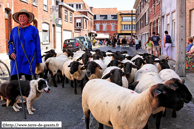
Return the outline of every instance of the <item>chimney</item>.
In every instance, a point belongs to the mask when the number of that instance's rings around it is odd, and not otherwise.
[[[90,7],[90,11],[92,12],[93,7]]]

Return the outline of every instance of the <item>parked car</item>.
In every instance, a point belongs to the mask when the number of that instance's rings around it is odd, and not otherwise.
[[[91,41],[87,38],[89,37],[83,36],[78,36],[74,38],[79,38],[79,39],[84,45],[84,47],[89,49],[92,50],[92,46]]]
[[[66,49],[70,49],[79,50],[77,49],[85,50],[85,48],[83,44],[79,39],[80,38],[74,38],[72,39],[66,39],[63,44],[63,53]]]

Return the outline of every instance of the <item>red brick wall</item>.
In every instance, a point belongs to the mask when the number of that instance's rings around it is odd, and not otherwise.
[[[150,28],[149,31],[150,37],[152,35],[151,32],[151,24],[152,26],[152,32],[156,32],[157,34],[158,28],[158,22],[157,22],[160,17],[161,12],[160,3],[159,1],[158,3],[158,0],[152,0],[152,5],[150,1],[149,8],[149,24],[150,22],[149,27]],[[153,2],[155,1],[155,3]],[[159,25],[160,27],[160,24]]]
[[[194,4],[193,0],[186,0],[186,40],[188,40],[188,39],[191,35],[191,30],[190,32],[191,28],[191,10],[193,10],[194,8]]]
[[[117,33],[117,27],[118,29],[117,25],[117,21],[113,20],[108,20],[110,21],[94,21],[94,32],[95,31],[98,33],[109,33],[109,35],[114,35],[112,34]],[[100,31],[96,31],[96,26],[95,24],[98,23],[100,24]],[[111,31],[111,23],[114,23],[115,25],[115,30],[113,31]],[[107,24],[106,29],[108,31],[103,31],[103,23],[106,23]]]

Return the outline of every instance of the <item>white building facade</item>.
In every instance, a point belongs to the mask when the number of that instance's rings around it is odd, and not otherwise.
[[[176,59],[176,43],[177,45],[176,36],[176,0],[162,0],[161,3],[161,40],[162,48],[161,53],[162,55],[166,54],[164,52],[164,35],[165,37],[164,31],[166,31],[167,30],[169,35],[171,36],[172,40],[172,46],[170,58],[174,60]]]

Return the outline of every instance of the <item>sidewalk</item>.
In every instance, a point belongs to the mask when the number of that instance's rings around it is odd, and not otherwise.
[[[193,97],[192,101],[194,104],[194,72],[189,72],[191,71],[187,72],[186,73],[186,77],[182,77],[180,78],[185,80],[185,84],[191,93]],[[148,52],[144,49],[138,49],[137,52],[135,47],[129,47],[137,54],[142,54]],[[173,60],[169,60],[169,65],[171,69],[175,70],[176,62]],[[164,59],[165,57],[161,55],[160,54],[159,59]]]

